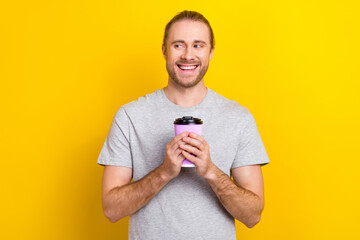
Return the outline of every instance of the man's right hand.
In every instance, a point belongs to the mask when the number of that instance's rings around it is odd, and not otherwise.
[[[182,154],[182,150],[179,146],[181,145],[179,144],[185,144],[182,140],[182,138],[186,137],[190,133],[186,132],[184,132],[176,136],[167,144],[166,148],[166,152],[164,161],[161,167],[163,173],[167,178],[172,179],[176,177],[180,172],[182,163],[185,158]]]

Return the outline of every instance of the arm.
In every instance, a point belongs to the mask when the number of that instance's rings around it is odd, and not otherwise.
[[[211,162],[210,155],[209,146],[203,137],[192,132],[189,136],[183,139],[186,144],[180,146],[183,150],[182,154],[196,165],[197,174],[207,180],[207,181],[227,211],[235,218],[242,222],[249,228],[255,226],[260,220],[261,213],[264,205],[263,188],[263,182],[261,168],[259,165],[241,167],[233,169],[232,172],[234,178],[234,182]],[[195,156],[191,155],[190,153],[194,154]]]
[[[263,182],[261,168],[258,164],[251,166],[246,166],[233,169],[232,173],[235,183],[225,174],[215,166],[213,166],[211,171],[207,175],[206,179],[209,184],[225,208],[232,216],[240,221],[250,228],[256,225],[260,220],[262,211],[264,206],[263,187]]]
[[[179,149],[179,144],[183,143],[180,139],[189,133],[185,132],[176,136],[166,147],[165,159],[163,164],[138,181],[130,183],[132,176],[132,169],[130,168],[115,166],[105,166],[103,178],[102,194],[103,210],[105,215],[110,221],[114,223],[124,217],[131,215],[144,206],[172,179],[180,173],[182,161],[184,160],[184,156],[181,153],[181,149]]]
[[[160,167],[156,169],[137,182],[130,183],[132,175],[132,169],[130,168],[114,166],[105,166],[103,178],[103,190],[102,194],[103,210],[105,215],[113,224],[122,218],[132,214],[147,204],[169,181],[162,172]]]

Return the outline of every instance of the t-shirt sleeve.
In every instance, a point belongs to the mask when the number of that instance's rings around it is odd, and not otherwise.
[[[124,109],[121,107],[116,113],[112,121],[111,125],[110,130],[106,138],[98,159],[97,163],[101,165],[105,165],[122,166],[132,168],[132,160],[129,137],[130,133],[130,128],[129,130],[130,123],[127,115]]]
[[[239,143],[238,150],[231,168],[235,168],[249,165],[253,165],[257,164],[264,165],[270,162],[268,157],[263,143],[259,132],[254,118],[252,114],[248,111],[247,111],[243,130],[241,132],[239,138]]]

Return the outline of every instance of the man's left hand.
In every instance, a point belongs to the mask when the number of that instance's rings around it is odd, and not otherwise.
[[[213,173],[213,169],[217,167],[212,163],[210,156],[209,144],[206,141],[200,134],[190,133],[188,137],[184,137],[183,140],[186,144],[179,145],[181,149],[183,149],[182,153],[184,157],[194,163],[196,167],[196,171],[198,175],[204,178],[210,178]]]

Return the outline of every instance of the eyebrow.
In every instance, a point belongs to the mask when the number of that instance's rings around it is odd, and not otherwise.
[[[186,44],[184,40],[175,40],[170,44],[178,43],[182,43]],[[200,40],[194,40],[194,43],[201,43],[206,45],[208,44],[204,41]]]

